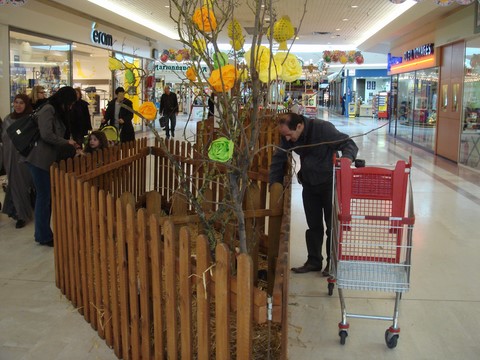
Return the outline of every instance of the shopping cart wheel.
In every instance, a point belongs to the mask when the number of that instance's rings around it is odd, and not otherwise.
[[[332,296],[335,284],[333,282],[329,282],[328,285],[328,295],[331,296]]]
[[[385,341],[388,348],[392,349],[396,347],[397,345],[398,340],[399,336],[398,333],[393,333],[389,330],[391,329],[387,329],[385,333]]]
[[[344,330],[340,330],[342,331],[339,331],[340,340],[340,344],[343,345],[345,345],[346,339],[348,335],[348,332]]]

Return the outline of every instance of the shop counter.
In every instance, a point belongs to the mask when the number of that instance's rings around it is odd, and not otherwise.
[[[360,106],[359,115],[361,117],[372,117],[372,105],[365,104]]]

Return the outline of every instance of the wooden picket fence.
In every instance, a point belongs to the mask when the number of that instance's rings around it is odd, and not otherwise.
[[[191,235],[199,218],[190,212],[189,205],[177,200],[178,178],[165,150],[172,154],[186,172],[192,175],[199,170],[194,148],[190,144],[168,141],[160,146],[147,146],[146,138],[136,142],[110,148],[98,153],[56,164],[51,169],[56,284],[83,316],[114,351],[119,359],[229,359],[236,348],[236,359],[253,359],[253,325],[272,320],[282,324],[282,354],[286,354],[288,244],[290,189],[274,187],[269,191],[267,173],[263,170],[249,173],[258,200],[245,211],[248,233],[267,244],[269,279],[274,278],[268,290],[274,306],[269,309],[267,292],[256,287],[256,266],[251,257],[245,254],[234,256],[227,242],[219,243],[214,250],[215,258],[213,263],[207,238],[203,235]],[[161,211],[162,200],[172,203],[172,215],[166,216]],[[209,194],[213,203],[224,196],[220,187]],[[236,329],[235,343],[232,339],[232,328]],[[264,233],[267,222],[268,234]]]

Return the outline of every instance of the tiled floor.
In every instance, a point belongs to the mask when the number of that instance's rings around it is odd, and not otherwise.
[[[290,274],[289,325],[289,360],[335,359],[478,359],[480,352],[477,327],[480,322],[480,269],[477,221],[480,213],[480,175],[401,142],[389,139],[383,128],[355,139],[360,149],[359,157],[366,159],[368,164],[386,164],[413,156],[412,176],[415,202],[416,222],[413,235],[414,247],[412,264],[411,291],[405,294],[401,302],[400,315],[401,334],[397,348],[392,351],[385,346],[384,333],[389,324],[384,321],[362,320],[350,320],[350,330],[345,346],[340,345],[337,325],[341,318],[338,294],[328,297],[326,280],[318,273]],[[29,359],[37,360],[66,359],[116,359],[113,353],[55,286],[52,249],[36,245],[33,240],[33,224],[28,224],[24,229],[15,229],[15,223],[2,214],[0,218],[0,360]],[[346,307],[353,312],[370,312],[376,315],[391,315],[393,308],[392,293],[346,291]],[[294,184],[293,193],[291,239],[291,265],[295,266],[304,262],[306,254],[304,240],[305,223],[301,199],[301,186]],[[323,110],[319,115],[330,120],[342,131],[352,135],[361,134],[385,123],[365,118],[349,120],[332,116]],[[180,139],[184,119],[180,117],[175,136]],[[191,137],[193,124],[186,127],[186,135]]]

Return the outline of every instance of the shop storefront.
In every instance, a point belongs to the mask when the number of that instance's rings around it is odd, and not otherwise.
[[[427,54],[421,54],[419,51],[415,57],[409,58],[407,51],[403,58],[403,63],[391,66],[392,84],[392,91],[390,100],[390,104],[392,121],[390,125],[390,133],[397,137],[433,152],[435,144],[435,134],[437,121],[438,89],[439,74],[438,59],[435,53],[433,44],[422,45],[428,48]]]
[[[152,42],[88,20],[69,13],[50,17],[51,11],[22,7],[13,9],[6,7],[10,14],[0,14],[0,36],[3,43],[8,44],[8,51],[0,52],[0,84],[11,91],[0,99],[0,108],[2,115],[10,112],[12,99],[18,93],[31,93],[33,86],[43,86],[48,97],[59,88],[66,85],[81,88],[83,97],[89,104],[94,128],[99,126],[108,101],[113,98],[115,88],[122,85],[126,90],[126,97],[132,101],[135,109],[144,101],[155,101],[157,95],[155,87],[155,61],[151,58],[152,50]],[[35,23],[41,22],[43,26],[37,27],[27,21],[35,11]],[[135,118],[136,131],[142,128],[140,119]],[[15,27],[10,26],[15,22]]]
[[[437,155],[462,165],[480,170],[480,126],[478,120],[480,116],[480,38],[480,28],[474,15],[480,8],[476,2],[431,25],[431,31],[422,30],[397,39],[391,49],[392,56],[402,60],[401,64],[392,65],[391,102],[391,112],[392,120],[389,131],[391,135],[431,151]]]
[[[466,42],[465,53],[465,74],[463,94],[463,119],[461,133],[461,137],[459,159],[459,163],[480,170],[480,37],[476,38]]]

